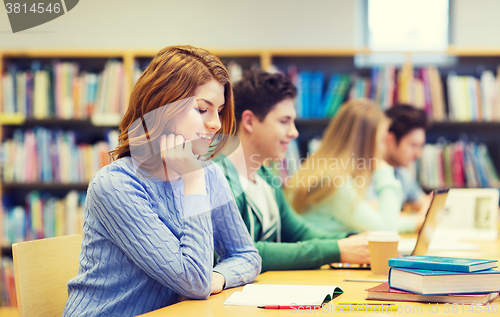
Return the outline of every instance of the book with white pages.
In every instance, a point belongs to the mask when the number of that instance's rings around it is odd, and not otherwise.
[[[284,306],[322,305],[325,301],[326,303],[344,292],[340,287],[336,286],[310,285],[285,285],[263,284],[249,284],[244,287],[242,291],[233,293],[230,297],[225,300],[224,305],[253,306],[279,305]]]

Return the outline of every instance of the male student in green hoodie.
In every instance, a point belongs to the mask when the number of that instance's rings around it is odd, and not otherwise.
[[[351,235],[341,232],[326,232],[317,230],[305,224],[295,213],[286,200],[282,189],[267,167],[262,164],[270,160],[284,160],[290,141],[298,137],[298,133],[294,123],[296,116],[293,100],[297,93],[296,88],[288,78],[281,74],[271,74],[255,69],[245,74],[242,80],[234,85],[235,112],[237,125],[237,136],[241,143],[241,151],[236,151],[226,157],[222,156],[215,159],[225,175],[235,196],[236,204],[262,258],[262,271],[304,269],[317,268],[325,264],[337,262],[348,263],[369,263],[368,243],[365,235]]]

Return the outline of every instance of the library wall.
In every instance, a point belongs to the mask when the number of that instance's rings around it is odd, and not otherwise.
[[[360,21],[356,15],[360,0],[275,0],[271,1],[261,0],[246,1],[222,0],[209,1],[201,0],[172,1],[156,0],[142,1],[132,0],[81,0],[76,7],[66,14],[54,20],[18,34],[12,34],[5,10],[0,10],[0,48],[53,48],[57,47],[100,48],[154,48],[177,44],[189,44],[205,47],[253,48],[258,47],[353,47],[359,39],[360,30],[355,21]]]
[[[364,0],[268,0],[244,1],[220,0],[207,1],[197,0],[178,1],[88,0],[80,2],[72,11],[53,21],[15,35],[11,31],[6,11],[0,9],[0,48],[52,48],[56,47],[117,48],[140,47],[156,48],[172,44],[187,43],[200,46],[213,47],[351,47],[362,46],[361,6]],[[454,45],[462,47],[500,47],[500,37],[494,36],[500,26],[497,14],[500,10],[500,2],[496,0],[451,0],[452,38]],[[99,11],[95,10],[95,2],[99,2]]]
[[[494,0],[477,0],[473,1],[467,0],[449,0],[453,2],[451,6],[452,12],[452,40],[454,45],[458,47],[471,47],[475,48],[488,47],[500,47],[500,36],[498,36],[500,28],[500,21],[498,18],[498,12],[500,12],[500,1]]]

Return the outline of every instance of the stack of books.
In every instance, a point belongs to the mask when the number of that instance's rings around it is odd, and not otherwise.
[[[426,256],[409,256],[389,260],[390,272],[388,281],[368,290],[367,299],[374,300],[409,301],[413,301],[429,303],[449,303],[480,304],[485,305],[499,296],[500,286],[500,271],[495,269],[497,265],[497,260],[485,260],[461,258]]]

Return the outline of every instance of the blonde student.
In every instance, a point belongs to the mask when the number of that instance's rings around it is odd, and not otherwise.
[[[237,286],[253,281],[261,270],[261,260],[245,227],[223,174],[215,164],[208,164],[211,157],[221,151],[233,129],[234,110],[231,84],[227,71],[220,60],[206,50],[189,46],[172,46],[161,50],[140,77],[132,92],[128,109],[120,125],[119,146],[111,153],[114,161],[99,171],[90,182],[85,207],[82,247],[79,272],[68,284],[69,295],[63,316],[136,316],[177,302],[181,296],[190,299],[203,299],[226,288]],[[218,256],[218,263],[214,266],[214,250]]]
[[[401,183],[395,178],[394,168],[385,162],[383,158],[386,150],[386,139],[390,121],[374,102],[367,99],[352,99],[342,106],[338,114],[330,123],[324,134],[321,145],[317,151],[306,159],[287,184],[287,195],[296,211],[302,215],[303,219],[311,225],[328,231],[351,230],[362,232],[373,230],[388,230],[411,231],[416,228],[416,218],[403,218],[399,217],[402,198]],[[371,205],[365,198],[366,189],[372,180],[379,199],[378,208]]]

